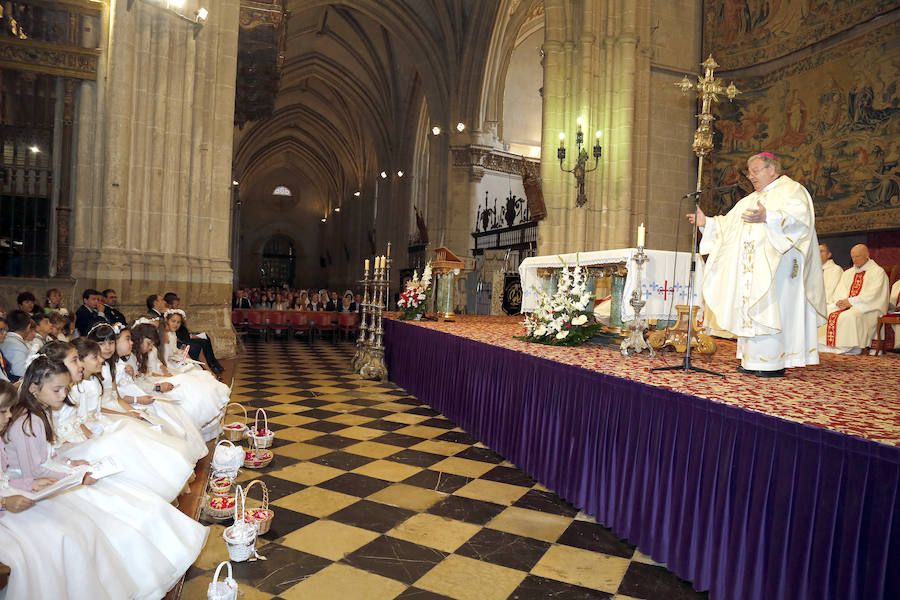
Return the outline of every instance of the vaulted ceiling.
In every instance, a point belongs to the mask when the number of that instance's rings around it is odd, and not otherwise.
[[[273,174],[297,173],[296,186],[310,186],[302,193],[311,213],[319,214],[349,197],[381,170],[406,169],[411,161],[420,109],[425,101],[431,121],[441,123],[470,122],[477,114],[486,52],[499,2],[488,0],[356,0],[329,2],[316,0],[284,0],[288,14],[282,74],[271,118],[246,124],[235,132],[235,169],[243,191],[288,182],[270,180]]]

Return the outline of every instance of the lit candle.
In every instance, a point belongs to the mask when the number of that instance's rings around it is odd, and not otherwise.
[[[369,259],[365,259],[364,264],[364,268],[367,273],[369,271],[370,263]]]
[[[560,148],[564,148],[564,143],[565,135],[564,133],[560,133],[559,136],[560,142],[559,146]]]
[[[386,266],[386,259],[385,255],[382,255],[381,260],[381,266],[383,270]]]
[[[638,228],[637,247],[644,247],[645,243],[645,227],[642,222]]]

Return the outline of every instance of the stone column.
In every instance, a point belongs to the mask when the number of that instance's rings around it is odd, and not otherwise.
[[[637,224],[648,221],[649,158],[651,151],[650,116],[668,109],[650,103],[658,91],[651,86],[651,21],[658,27],[675,28],[684,23],[684,18],[676,19],[676,8],[666,9],[666,3],[649,0],[608,0],[604,2],[569,2],[565,0],[545,0],[544,89],[542,158],[541,173],[548,218],[539,224],[538,254],[549,254],[633,246]],[[575,133],[577,117],[584,119],[584,143],[590,155],[596,130],[601,129],[603,153],[598,169],[586,176],[587,205],[575,208],[576,189],[573,175],[561,172],[556,156],[560,132],[564,132],[567,152],[566,167],[571,169],[576,159]],[[700,40],[698,26],[677,32],[686,41]],[[697,0],[683,0],[677,10],[696,13]]]
[[[84,85],[76,121],[78,154],[74,208],[76,214],[72,269],[78,287],[117,288],[126,316],[133,317],[145,312],[144,299],[151,293],[177,292],[188,315],[191,329],[209,331],[218,351],[226,355],[234,350],[234,337],[230,322],[230,302],[233,280],[230,260],[232,139],[239,8],[239,0],[220,0],[195,37],[195,27],[160,7],[145,3],[111,0],[102,22],[104,58],[98,80]]]

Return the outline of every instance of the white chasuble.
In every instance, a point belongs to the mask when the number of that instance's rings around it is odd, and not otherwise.
[[[842,268],[831,259],[822,265],[826,302],[828,304],[834,303],[837,299],[834,294],[844,272]]]
[[[745,369],[769,370],[818,364],[817,327],[825,321],[825,293],[811,198],[804,187],[783,174],[763,189],[744,197],[725,216],[707,217],[699,252],[709,255],[702,285],[703,299],[720,327],[738,337],[737,355]],[[746,223],[741,218],[745,211],[757,208],[759,202],[766,208],[766,223]]]
[[[833,352],[850,352],[860,348],[868,347],[875,334],[878,317],[886,313],[888,306],[888,279],[884,270],[870,258],[862,267],[857,268],[853,267],[844,272],[835,292],[835,302],[842,299],[847,299],[851,305],[850,309],[841,310],[833,303],[828,305],[828,317],[827,324],[819,330],[819,343],[824,346],[823,350]]]

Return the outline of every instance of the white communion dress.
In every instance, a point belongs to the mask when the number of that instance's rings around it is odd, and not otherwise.
[[[58,433],[58,453],[64,457],[92,461],[111,456],[124,468],[124,472],[119,475],[119,479],[154,492],[169,503],[180,494],[193,473],[196,461],[189,460],[192,452],[184,440],[155,429],[148,422],[128,416],[101,414],[101,383],[95,378],[73,385],[68,396],[77,405],[73,420],[71,411],[66,411],[67,420],[54,416],[54,426],[59,425],[59,431],[77,431],[82,439],[67,439]],[[94,433],[89,440],[79,430],[82,423]]]

